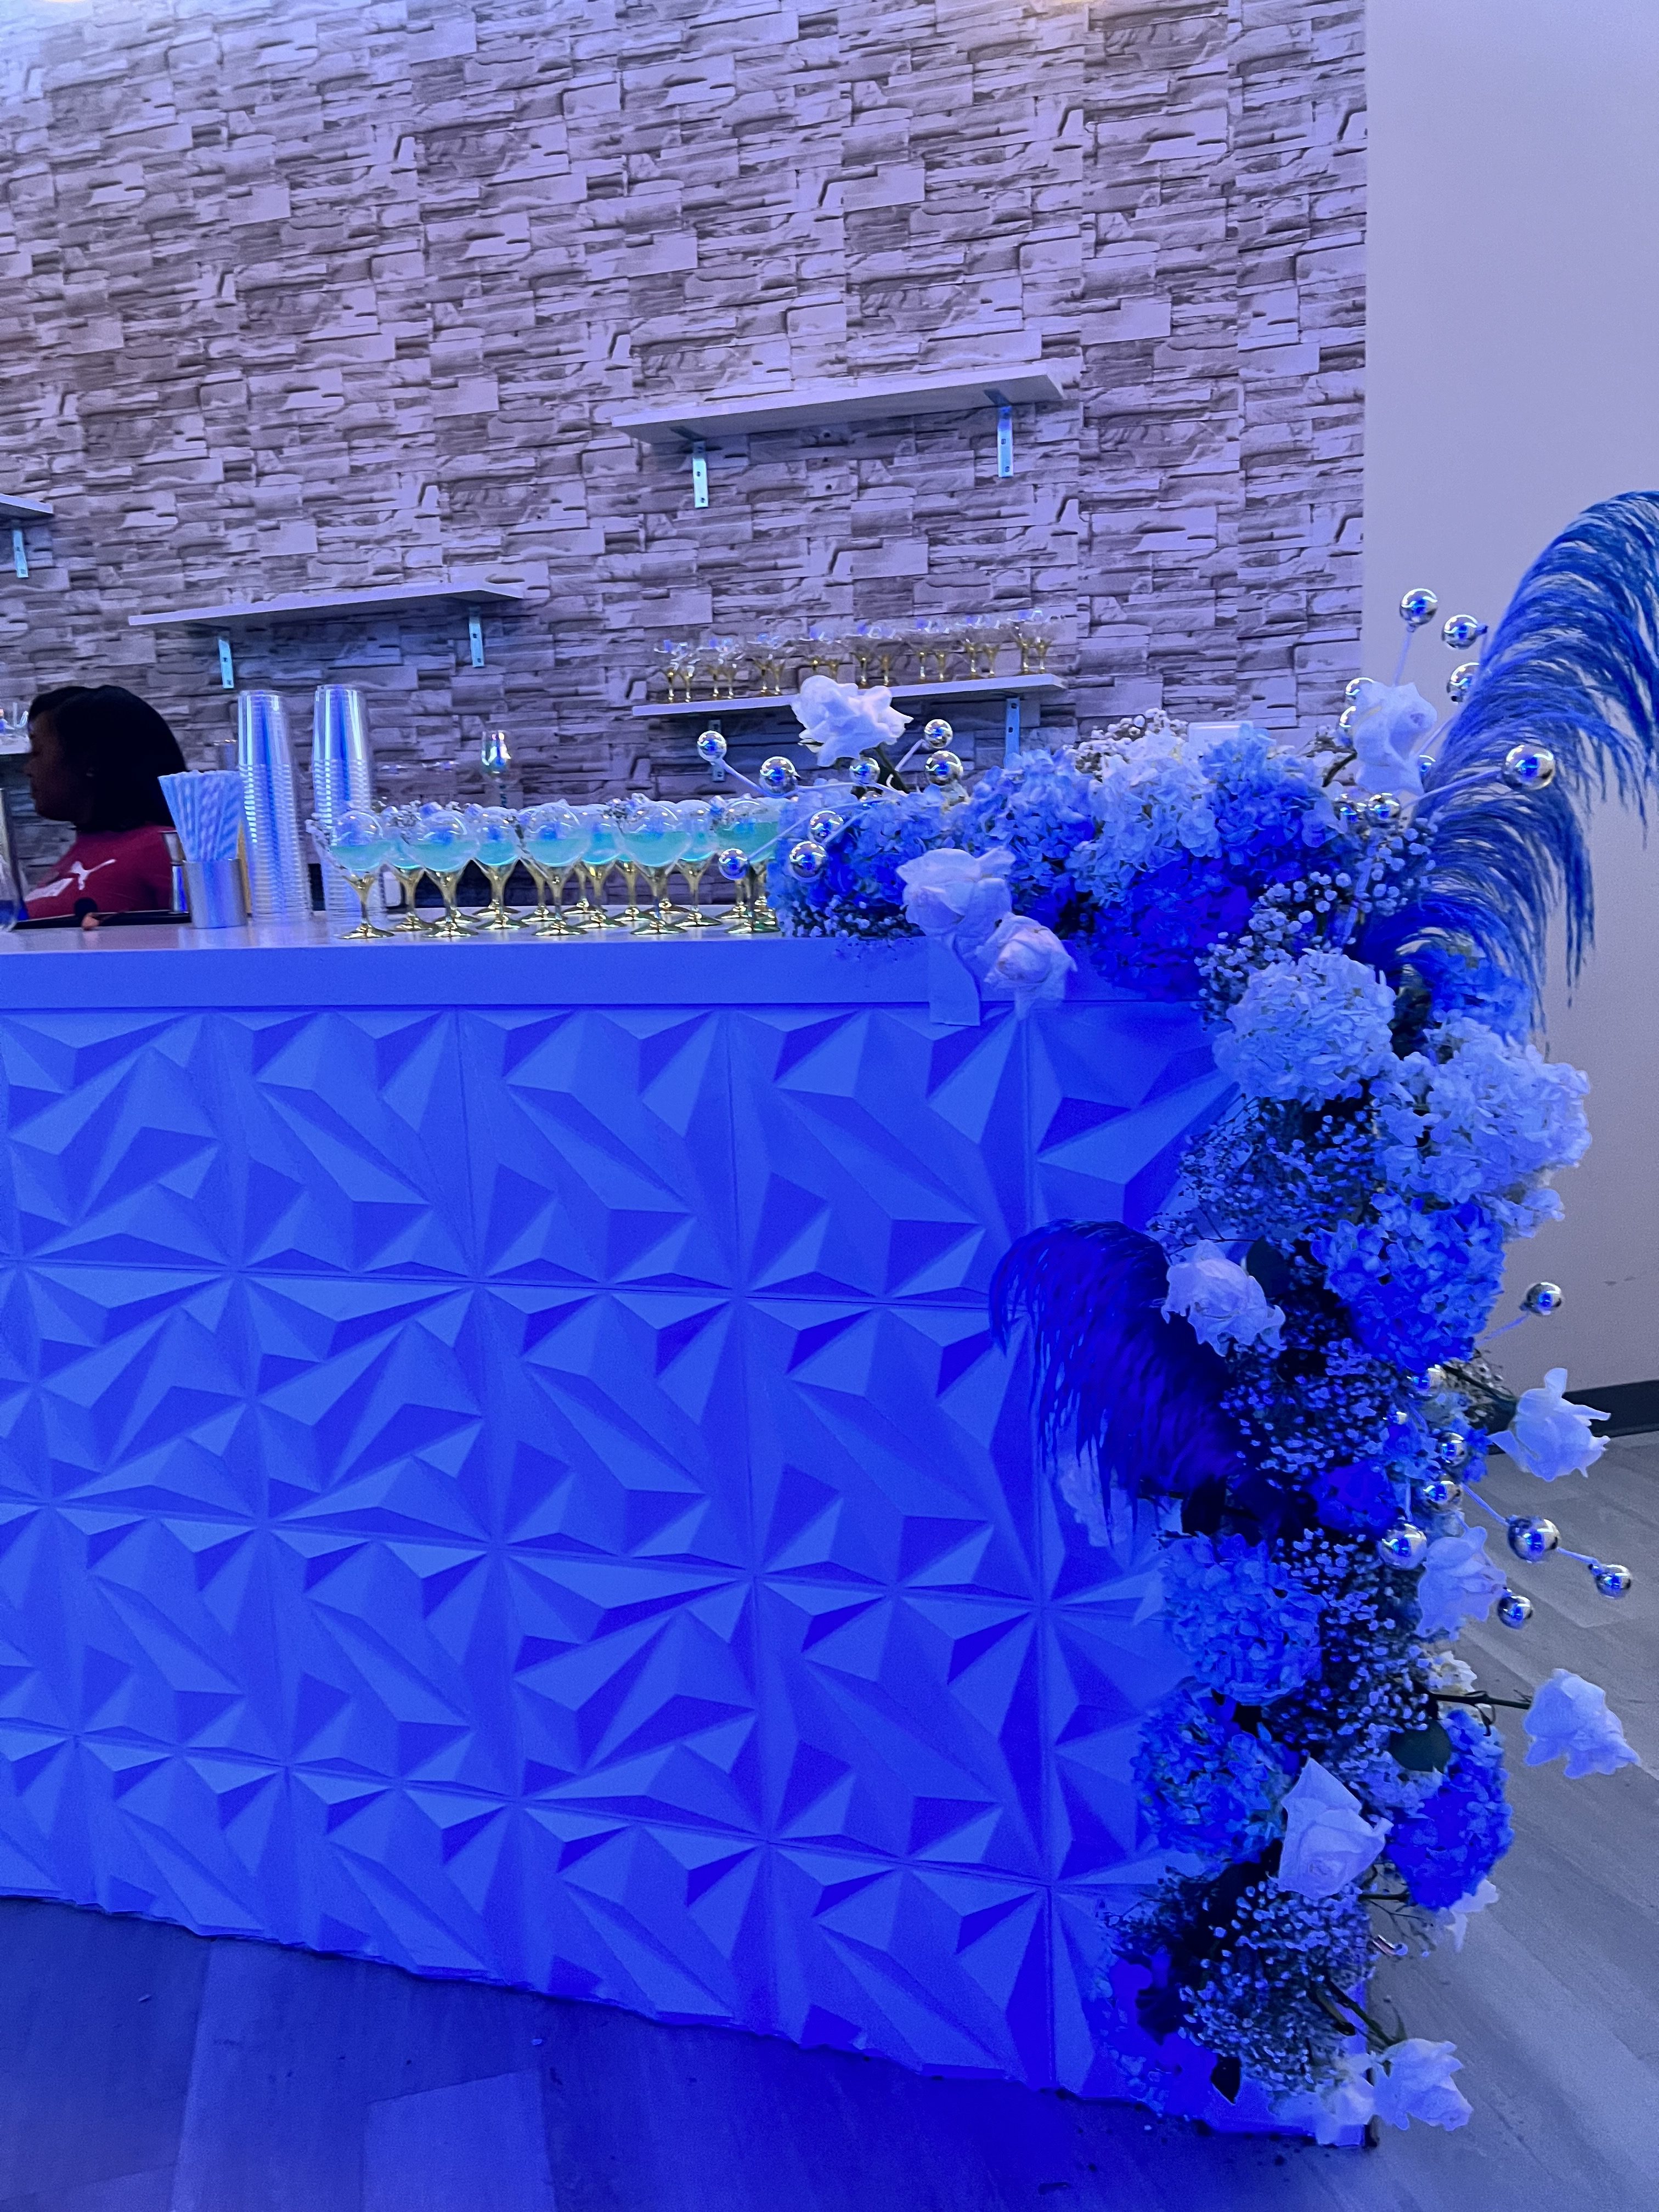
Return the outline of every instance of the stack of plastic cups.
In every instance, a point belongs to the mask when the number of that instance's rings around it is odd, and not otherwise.
[[[327,834],[347,810],[372,808],[374,794],[374,767],[362,696],[354,686],[323,685],[315,691],[312,761],[313,816],[319,829]],[[358,898],[337,868],[324,866],[324,901],[331,927],[350,928],[358,922]],[[384,900],[378,889],[369,901],[369,921],[379,925],[386,921]]]
[[[311,909],[309,879],[301,839],[293,761],[282,699],[273,692],[257,690],[240,694],[238,699],[238,765],[243,779],[248,880],[253,916],[256,921],[293,921],[308,918]]]

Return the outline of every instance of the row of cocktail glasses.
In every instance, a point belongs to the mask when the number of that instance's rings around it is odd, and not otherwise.
[[[642,799],[579,805],[556,800],[526,809],[422,803],[345,811],[330,826],[307,825],[320,858],[349,880],[362,905],[362,920],[347,936],[356,939],[402,934],[449,938],[526,928],[550,937],[617,926],[658,936],[672,929],[707,927],[716,919],[727,929],[752,934],[778,927],[765,896],[765,867],[777,843],[783,809],[776,799],[758,797],[673,803]],[[733,903],[711,917],[699,905],[702,881],[711,862],[734,890]],[[375,920],[377,886],[389,871],[404,890],[404,912],[388,930]],[[457,902],[461,877],[476,863],[492,894],[486,907],[464,913]],[[521,864],[536,888],[536,908],[520,914],[505,902],[509,879]],[[443,901],[443,919],[429,922],[416,908],[422,876],[434,883]],[[614,911],[608,902],[607,883],[619,871],[627,889],[623,904]],[[690,904],[673,905],[671,878],[677,871],[685,881]]]

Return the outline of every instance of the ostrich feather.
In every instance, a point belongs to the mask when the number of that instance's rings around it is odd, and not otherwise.
[[[1229,1376],[1225,1364],[1179,1316],[1166,1322],[1160,1310],[1167,1289],[1167,1259],[1155,1239],[1118,1224],[1057,1223],[1020,1238],[1002,1260],[991,1286],[992,1321],[1000,1341],[1006,1343],[1022,1317],[1030,1328],[1036,1370],[1036,1411],[1043,1446],[1052,1458],[1073,1448],[1130,1494],[1188,1498],[1208,1485],[1225,1489],[1244,1477],[1237,1431],[1219,1402]]]
[[[1587,508],[1531,565],[1495,631],[1468,698],[1441,742],[1417,818],[1432,835],[1430,869],[1421,896],[1368,931],[1363,950],[1380,965],[1393,964],[1417,939],[1466,938],[1538,998],[1543,987],[1549,921],[1563,911],[1568,975],[1575,977],[1593,940],[1595,915],[1587,831],[1593,803],[1611,795],[1646,817],[1647,799],[1659,785],[1659,492],[1629,492]],[[1547,747],[1558,763],[1555,781],[1540,792],[1513,792],[1501,778],[1505,754],[1522,739]],[[1468,787],[1437,797],[1468,778]]]

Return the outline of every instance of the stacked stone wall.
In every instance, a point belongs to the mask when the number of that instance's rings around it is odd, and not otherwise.
[[[240,632],[238,678],[284,690],[301,717],[319,679],[362,681],[383,755],[411,764],[467,755],[495,722],[510,730],[533,789],[592,793],[631,776],[686,783],[686,726],[633,718],[657,639],[807,617],[993,611],[1039,599],[1063,615],[1061,727],[1140,705],[1306,724],[1332,714],[1358,662],[1364,212],[1363,0],[856,0],[808,9],[760,0],[132,0],[70,8],[15,0],[0,46],[0,489],[51,501],[55,520],[28,530],[29,580],[0,572],[0,691],[105,678],[132,683],[167,712],[196,759],[231,725],[210,636],[129,628],[140,610],[479,573],[526,586],[524,610],[486,620],[486,666],[469,666],[464,613],[450,608]],[[998,477],[993,411],[773,434],[713,447],[709,507],[694,509],[689,465],[611,427],[629,406],[986,363],[1021,354],[1079,366],[1064,404],[1018,411],[1015,475]]]

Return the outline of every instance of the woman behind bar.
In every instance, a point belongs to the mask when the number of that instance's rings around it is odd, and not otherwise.
[[[172,859],[164,829],[171,820],[157,778],[184,769],[185,763],[171,728],[155,709],[123,686],[69,686],[44,691],[29,706],[27,770],[36,811],[42,818],[71,823],[78,834],[48,878],[27,894],[30,919],[72,915],[78,909],[106,914],[169,908],[172,900]]]

